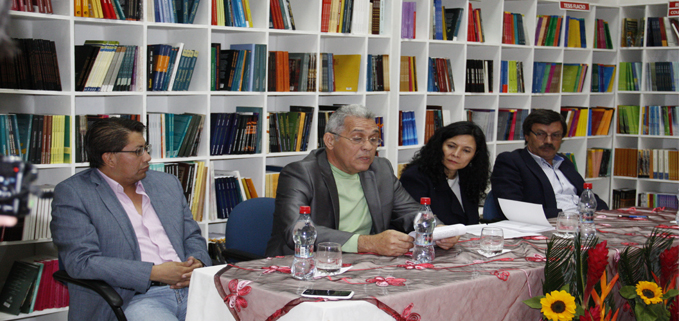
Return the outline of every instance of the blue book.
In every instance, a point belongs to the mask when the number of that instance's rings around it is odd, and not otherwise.
[[[244,10],[242,0],[231,0],[234,6],[234,10],[233,10],[235,21],[235,22],[234,26],[241,27],[247,27],[247,24]]]
[[[172,152],[171,157],[177,157],[181,146],[186,136],[192,117],[192,115],[188,114],[178,114],[174,116],[174,126],[172,148]]]
[[[187,91],[188,91],[192,77],[192,76],[198,56],[198,51],[196,50],[192,50],[193,52],[193,56],[190,61],[190,65],[188,67],[188,71],[185,83],[184,84],[182,90]]]
[[[534,72],[533,76],[532,93],[540,93],[541,91],[542,78],[543,78],[544,71],[546,64],[543,62],[534,62]]]
[[[254,82],[255,76],[255,68],[251,68],[251,67],[256,65],[256,54],[257,48],[256,44],[232,44],[229,49],[241,50],[241,54],[244,51],[250,51],[247,55],[247,59],[244,63],[250,66],[250,69],[246,68],[249,71],[247,76],[248,82],[243,81],[242,91],[253,91]]]
[[[24,161],[27,162],[29,161],[28,156],[30,149],[31,138],[33,119],[33,114],[16,114],[18,130],[20,141],[19,141],[21,152],[21,156]]]
[[[579,18],[578,20],[580,24],[580,34],[581,44],[581,48],[586,48],[586,42],[585,23],[584,18]]]
[[[444,40],[443,37],[443,28],[442,24],[443,20],[442,15],[442,1],[440,0],[434,0],[434,19],[435,19],[434,23],[434,27],[435,31],[434,38],[436,40]]]

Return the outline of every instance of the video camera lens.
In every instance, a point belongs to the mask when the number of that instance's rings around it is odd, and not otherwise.
[[[37,170],[29,163],[24,162],[20,157],[14,156],[0,156],[0,215],[14,216],[18,218],[26,216],[30,211],[28,202],[32,184],[37,179]]]

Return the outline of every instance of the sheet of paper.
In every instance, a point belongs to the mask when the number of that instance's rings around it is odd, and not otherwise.
[[[466,232],[466,226],[462,224],[456,224],[452,225],[440,226],[434,229],[433,236],[434,241],[442,239],[456,236],[460,235],[464,235]],[[408,234],[414,238],[416,233],[413,231]]]
[[[511,221],[515,221],[544,226],[551,226],[546,217],[541,205],[499,198],[498,200],[501,208],[506,217]]]
[[[519,238],[529,236],[536,236],[541,234],[534,232],[523,232],[512,229],[507,228],[497,224],[497,223],[506,222],[508,221],[503,221],[495,223],[472,225],[466,226],[467,233],[480,237],[482,228],[487,226],[491,226],[495,227],[495,226],[503,228],[504,239],[508,239]],[[539,226],[543,229],[545,227]]]

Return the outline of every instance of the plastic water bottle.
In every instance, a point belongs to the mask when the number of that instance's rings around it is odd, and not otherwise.
[[[314,251],[314,246],[317,236],[317,232],[310,216],[310,206],[300,206],[300,214],[294,226],[293,233],[293,238],[295,245],[295,254],[291,269],[291,273],[293,278],[301,280],[309,280],[313,279],[315,266]]]
[[[597,206],[597,201],[595,195],[592,190],[592,183],[584,183],[584,190],[581,196],[579,201],[578,208],[581,218],[581,223],[580,228],[581,238],[585,239],[591,236],[596,236],[596,230],[594,222],[594,214],[596,210]]]
[[[436,225],[436,219],[430,207],[430,198],[426,197],[421,197],[421,206],[414,221],[414,227],[416,235],[414,244],[415,244],[412,256],[414,261],[418,264],[423,263],[430,263],[434,260],[435,254],[433,238],[433,232]]]

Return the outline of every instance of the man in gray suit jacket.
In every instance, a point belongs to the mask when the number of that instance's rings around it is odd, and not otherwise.
[[[330,118],[323,137],[326,147],[312,151],[303,161],[288,164],[280,173],[277,191],[272,236],[268,243],[266,254],[270,256],[294,254],[293,227],[299,215],[299,206],[310,205],[312,218],[318,232],[317,243],[330,241],[340,243],[344,252],[368,252],[391,256],[403,255],[413,246],[413,238],[403,232],[413,231],[413,221],[420,206],[400,184],[388,160],[375,156],[376,148],[380,143],[379,130],[374,120],[374,115],[364,107],[357,105],[350,105],[339,108]],[[460,237],[438,240],[436,244],[445,249],[451,248]]]
[[[193,270],[211,262],[206,249],[206,242],[193,218],[178,179],[172,175],[149,170],[150,150],[143,137],[144,125],[136,121],[112,118],[94,124],[87,132],[86,145],[91,168],[76,174],[57,185],[54,194],[51,228],[54,242],[58,248],[60,261],[68,274],[74,278],[103,280],[115,288],[124,300],[123,308],[128,320],[184,320],[189,281]],[[115,320],[111,310],[102,298],[87,289],[69,283],[70,303],[69,320]]]

